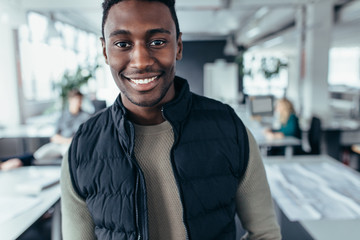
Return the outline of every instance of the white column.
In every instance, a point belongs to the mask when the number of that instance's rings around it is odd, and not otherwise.
[[[14,45],[13,32],[11,28],[6,24],[0,24],[1,39],[0,50],[0,66],[1,70],[0,83],[0,123],[2,125],[14,125],[20,123],[20,116],[17,86],[17,82],[16,63],[14,53],[15,46]]]
[[[0,36],[1,40],[0,49],[0,116],[0,125],[15,125],[21,123],[20,114],[20,106],[18,88],[19,84],[17,74],[17,64],[15,54],[16,44],[13,31],[17,28],[19,22],[18,19],[22,18],[21,13],[12,6],[7,6],[1,3],[0,8]]]
[[[302,108],[301,82],[303,81],[304,57],[305,37],[306,11],[305,6],[302,6],[297,9],[295,21],[296,23],[296,46],[297,51],[296,51],[295,55],[288,56],[289,60],[289,82],[287,92],[287,97],[292,101],[297,112],[299,112]]]
[[[323,0],[321,1],[317,1],[311,4],[307,5],[306,14],[307,18],[306,29],[305,52],[305,75],[303,83],[303,115],[307,120],[313,115],[317,115],[324,119],[329,116],[328,71],[328,66],[329,50],[331,42],[331,35],[333,23],[333,1]]]

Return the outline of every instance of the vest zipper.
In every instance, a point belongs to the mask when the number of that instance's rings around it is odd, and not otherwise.
[[[147,233],[148,235],[147,226],[148,226],[147,221],[147,213],[145,213],[146,205],[146,194],[145,183],[142,171],[136,161],[135,159],[138,169],[139,175],[139,188],[141,188],[140,193],[139,191],[140,196],[138,196],[140,202],[141,212],[141,217],[139,218],[141,222],[141,230],[143,234],[143,239],[146,240],[148,239]],[[141,239],[141,231],[139,234],[139,240]],[[141,194],[143,189],[144,187],[144,194]]]
[[[131,143],[132,145],[130,153],[126,153],[130,161],[131,161],[136,165],[138,173],[138,176],[136,180],[136,196],[135,211],[137,223],[137,227],[139,231],[138,240],[142,240],[142,232],[144,235],[144,240],[149,239],[145,236],[147,235],[147,231],[146,226],[147,226],[145,213],[144,212],[146,201],[143,201],[143,198],[146,198],[146,196],[142,196],[141,191],[141,187],[145,188],[145,183],[142,184],[142,179],[144,179],[142,171],[140,167],[135,158],[134,153],[133,146],[134,148],[134,137],[135,133],[134,128],[132,124],[130,124],[131,138]],[[139,207],[142,209],[142,213],[140,212],[139,211]],[[144,190],[144,193],[146,193],[146,190]],[[139,216],[142,215],[144,216]]]
[[[140,224],[141,219],[140,218],[139,209],[139,205],[142,206],[139,203],[141,196],[139,196],[140,186],[140,172],[139,174],[136,178],[135,193],[135,211],[136,221],[138,232],[138,240],[141,240],[142,237],[141,232],[144,231],[144,227],[139,225],[143,225],[144,224]],[[129,160],[134,162],[130,155],[127,152],[126,154]]]
[[[179,180],[178,182],[179,175],[174,166],[174,147],[177,143],[179,138],[179,135],[173,125],[172,122],[167,119],[164,112],[164,108],[162,107],[161,109],[162,115],[165,120],[169,121],[170,125],[171,125],[174,132],[174,143],[170,151],[170,160],[176,183],[179,193],[180,199],[182,204],[183,212],[183,222],[185,230],[186,236],[186,240],[190,240],[188,229],[188,227],[185,221],[185,217],[186,213],[185,214],[184,204],[183,193],[180,187]]]
[[[136,197],[135,208],[136,218],[137,224],[137,228],[140,229],[139,222],[139,216],[138,203],[138,199],[137,194],[139,190],[139,177],[137,177],[136,184]],[[138,240],[141,240],[141,233],[139,229]]]

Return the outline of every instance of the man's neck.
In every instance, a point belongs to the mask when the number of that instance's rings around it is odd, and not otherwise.
[[[81,111],[79,110],[75,109],[77,110],[71,109],[69,109],[69,111],[72,115],[76,115]]]
[[[129,119],[136,124],[141,125],[156,125],[161,123],[165,121],[165,120],[162,114],[161,108],[152,108],[146,109],[142,108],[141,111],[129,111]]]
[[[146,107],[140,106],[131,102],[125,95],[121,94],[122,103],[128,111],[129,120],[139,125],[156,125],[161,123],[165,121],[162,111],[162,106],[174,99],[176,96],[174,85],[171,85],[173,86],[169,89],[167,93],[156,106]]]

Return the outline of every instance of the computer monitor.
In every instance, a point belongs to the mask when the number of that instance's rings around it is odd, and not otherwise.
[[[250,99],[250,107],[251,115],[254,116],[272,116],[274,111],[274,97],[270,95],[266,95],[268,96],[250,96],[249,101]]]

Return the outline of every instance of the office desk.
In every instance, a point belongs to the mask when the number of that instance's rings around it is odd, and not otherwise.
[[[53,181],[56,177],[59,181],[60,175],[60,166],[40,167],[30,166],[32,167],[24,167],[5,172],[0,172],[0,202],[3,204],[0,206],[1,212],[0,221],[0,239],[5,240],[13,240],[17,238],[44,214],[49,209],[53,206],[55,206],[55,210],[53,220],[52,239],[60,239],[60,211],[59,207],[60,191],[60,185],[54,181]],[[29,183],[37,179],[43,180],[50,177],[54,183],[55,184],[37,193],[33,188],[32,194],[28,194],[18,188],[24,185],[20,184]]]
[[[285,159],[289,160],[292,158],[293,154],[293,147],[297,146],[301,146],[301,140],[295,137],[287,136],[286,137],[279,139],[268,139],[264,137],[260,137],[256,138],[256,140],[260,148],[261,154],[264,156],[268,155],[267,154],[267,148],[270,147],[285,147]]]
[[[0,129],[0,146],[1,156],[3,157],[21,154],[27,152],[34,152],[38,148],[49,141],[50,137],[52,137],[55,133],[55,127],[49,124],[41,126],[33,124],[29,125],[20,125],[8,127]]]
[[[290,159],[293,155],[293,147],[297,146],[301,146],[301,140],[295,137],[287,136],[281,139],[268,139],[265,137],[264,130],[270,127],[262,125],[259,121],[254,120],[245,113],[245,109],[243,109],[239,106],[233,106],[237,114],[241,119],[247,128],[250,130],[259,146],[262,156],[267,156],[267,147],[285,147],[285,155],[286,159]]]
[[[48,138],[54,135],[55,133],[55,127],[51,125],[40,126],[34,125],[17,125],[19,126],[14,126],[1,129],[0,130],[0,138]]]
[[[284,157],[265,157],[264,161],[269,183],[276,205],[287,219],[279,222],[288,222],[301,225],[312,238],[291,236],[289,239],[297,239],[336,240],[342,239],[351,240],[358,240],[360,236],[360,174],[352,169],[342,164],[328,156],[322,155],[320,156],[294,156],[290,161],[284,161]],[[281,226],[286,231],[287,226]]]
[[[348,149],[351,145],[356,144],[360,144],[360,121],[352,119],[333,119],[331,118],[324,122],[322,126],[323,133],[323,138],[325,145],[325,153],[336,159],[341,161],[343,157],[343,153],[344,149]]]

